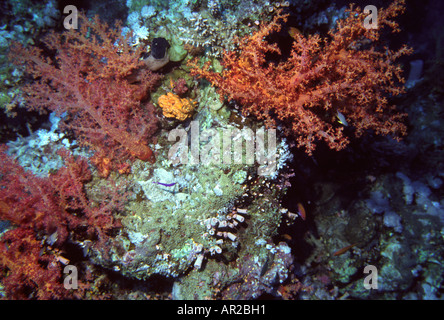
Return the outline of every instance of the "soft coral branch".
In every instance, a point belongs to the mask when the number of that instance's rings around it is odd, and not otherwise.
[[[67,297],[72,298],[69,291],[63,287],[61,269],[56,260],[55,254],[43,254],[43,248],[40,241],[35,238],[35,234],[31,228],[20,227],[9,231],[2,238],[0,245],[0,277],[6,294],[8,299],[58,299]]]
[[[97,18],[89,20],[83,14],[79,14],[80,29],[66,31],[62,34],[50,32],[42,41],[51,52],[55,52],[55,58],[44,57],[42,49],[35,47],[25,48],[16,43],[12,48],[11,57],[15,63],[25,64],[27,73],[33,76],[34,81],[23,89],[27,95],[28,109],[42,111],[49,109],[60,115],[66,111],[65,125],[75,132],[80,141],[102,154],[112,154],[117,160],[121,161],[131,156],[144,160],[153,160],[153,154],[147,143],[148,135],[153,133],[157,121],[149,103],[146,109],[142,108],[141,102],[158,81],[160,76],[144,68],[144,64],[140,60],[141,48],[133,50],[129,45],[126,37],[121,36],[121,29],[119,23],[116,29],[111,29]],[[129,76],[137,72],[139,81],[135,83],[128,80]]]
[[[5,149],[2,145],[0,149],[0,219],[11,221],[14,225],[25,226],[33,230],[40,230],[47,234],[51,234],[57,232],[59,241],[64,242],[68,235],[67,227],[68,223],[66,220],[68,217],[65,213],[63,208],[60,204],[60,200],[49,179],[38,177],[27,171],[5,153]]]
[[[365,16],[359,8],[350,7],[348,18],[339,22],[336,28],[330,31],[328,37],[324,39],[317,35],[305,36],[299,34],[295,35],[290,56],[287,60],[275,64],[267,61],[267,53],[281,54],[279,47],[265,40],[266,36],[281,29],[280,21],[286,21],[286,17],[279,12],[269,24],[262,24],[259,31],[238,41],[239,50],[225,53],[222,63],[225,68],[221,74],[211,71],[208,63],[201,68],[195,61],[191,62],[192,74],[205,78],[218,88],[219,93],[240,102],[244,115],[252,115],[265,122],[269,126],[275,126],[278,119],[282,122],[287,133],[294,135],[300,147],[304,147],[309,155],[316,148],[316,140],[324,140],[332,149],[341,150],[348,144],[348,139],[343,132],[343,128],[336,123],[336,116],[341,113],[354,128],[356,136],[360,136],[366,129],[374,129],[377,134],[393,134],[397,137],[405,134],[406,129],[401,120],[405,115],[396,112],[393,106],[389,105],[386,95],[398,95],[404,91],[399,84],[403,82],[402,69],[393,62],[401,55],[410,53],[411,49],[404,47],[396,51],[391,51],[386,48],[381,51],[377,50],[381,29],[385,26],[393,27],[394,31],[399,31],[399,26],[390,19],[403,11],[404,0],[396,0],[386,9],[379,10],[378,15],[379,30],[366,29],[363,23]]]
[[[0,220],[8,220],[14,225],[14,229],[7,231],[0,240],[0,278],[5,288],[8,298],[23,299],[31,297],[42,299],[72,297],[76,294],[65,290],[61,282],[60,264],[51,250],[63,248],[67,241],[79,241],[90,240],[97,249],[105,255],[107,254],[107,245],[113,231],[121,227],[120,222],[114,218],[115,211],[122,211],[127,195],[115,185],[104,191],[99,203],[95,204],[89,198],[84,186],[92,179],[86,159],[75,157],[65,150],[58,151],[65,161],[65,166],[45,178],[38,177],[26,170],[5,153],[6,148],[0,145]],[[41,240],[47,238],[46,242]]]
[[[67,240],[68,236],[78,237],[84,233],[79,230],[83,229],[87,230],[86,237],[99,240],[100,245],[107,240],[107,233],[122,225],[113,217],[113,213],[122,209],[127,195],[115,186],[103,192],[108,196],[103,198],[100,204],[94,205],[89,199],[85,190],[85,184],[90,181],[92,177],[85,158],[77,158],[65,151],[59,151],[65,161],[65,166],[45,178],[41,178],[24,169],[4,152],[4,146],[0,150],[0,219],[11,221],[13,224],[30,228],[48,235],[57,232],[57,243],[60,245]]]

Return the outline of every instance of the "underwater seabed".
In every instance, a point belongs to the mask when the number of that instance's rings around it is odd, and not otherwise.
[[[302,41],[312,54],[329,55],[316,50],[318,44],[304,40],[309,34],[327,36],[347,14],[348,1],[183,0],[179,1],[107,0],[73,4],[86,11],[85,20],[98,13],[101,29],[89,28],[80,46],[73,36],[71,53],[62,46],[36,53],[25,50],[32,46],[43,47],[42,40],[49,30],[63,33],[64,1],[9,0],[1,7],[0,42],[0,140],[0,255],[0,299],[239,300],[361,300],[381,299],[442,300],[444,292],[444,88],[441,26],[434,16],[444,11],[441,4],[420,5],[421,1],[410,1],[399,19],[401,33],[380,32],[385,44],[398,50],[405,43],[415,51],[399,60],[407,80],[405,92],[397,91],[392,82],[384,84],[389,102],[407,115],[402,126],[397,121],[403,117],[384,118],[391,127],[366,126],[366,118],[328,109],[330,99],[317,112],[313,127],[325,123],[333,128],[315,137],[303,127],[290,126],[299,120],[291,109],[286,119],[279,108],[263,108],[257,102],[291,102],[290,88],[303,88],[302,77],[291,77],[292,86],[272,93],[267,91],[290,67],[282,67],[275,79],[260,75],[290,59],[293,41]],[[238,38],[254,35],[281,13],[289,15],[279,31],[273,28],[254,50],[246,45],[241,60]],[[342,74],[332,66],[324,81],[307,71],[307,83],[319,89],[338,80]],[[13,40],[20,44],[23,62],[16,66],[7,59]],[[281,55],[268,48],[262,66],[251,67],[260,55],[264,40],[281,48]],[[44,66],[35,78],[23,67],[34,62]],[[116,19],[122,20],[121,33],[112,36],[103,22],[113,29]],[[368,50],[370,42],[357,42],[349,49]],[[377,84],[368,85],[364,76],[360,90],[376,91]],[[113,41],[94,44],[92,34]],[[298,139],[291,133],[297,127],[306,135]],[[393,139],[398,130],[408,133],[399,141]],[[256,85],[259,75],[273,84]],[[63,85],[58,74],[66,73],[69,85]],[[113,120],[94,123],[92,115]],[[341,107],[350,101],[342,96],[336,100]],[[384,78],[401,71],[388,68]],[[387,7],[386,2],[376,1],[375,7]],[[224,56],[225,49],[234,52],[232,57]],[[90,112],[86,115],[78,110],[82,106]],[[256,94],[258,99],[252,104],[249,99]],[[345,60],[344,50],[336,56]],[[69,73],[62,65],[70,62]],[[361,128],[352,126],[360,120]],[[411,19],[421,13],[422,19]]]

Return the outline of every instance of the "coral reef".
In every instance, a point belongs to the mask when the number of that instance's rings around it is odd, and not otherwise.
[[[46,245],[56,248],[61,248],[68,241],[79,241],[89,239],[95,240],[94,244],[106,252],[108,237],[111,231],[120,227],[120,223],[113,216],[114,211],[121,210],[126,195],[108,188],[109,199],[101,198],[101,205],[94,205],[88,198],[84,190],[84,184],[92,178],[86,160],[76,159],[64,150],[58,151],[65,161],[65,166],[59,169],[56,173],[44,178],[36,176],[25,170],[7,155],[2,146],[1,159],[2,166],[0,174],[0,218],[9,221],[18,228],[6,232],[1,239],[2,251],[0,260],[3,273],[5,290],[10,298],[28,298],[26,294],[38,299],[60,298],[69,297],[72,292],[62,287],[59,258],[49,251],[47,255],[42,255],[43,247],[39,238],[46,237]]]
[[[250,33],[252,29],[256,28],[259,20],[268,20],[279,7],[286,7],[290,6],[290,1],[280,1],[272,2],[263,0],[253,1],[240,0],[232,1],[219,0],[206,2],[196,1],[170,1],[166,7],[164,3],[153,2],[147,3],[143,1],[128,1],[129,15],[127,21],[129,28],[134,31],[133,42],[137,43],[155,35],[165,37],[172,45],[169,55],[179,57],[174,61],[179,61],[183,59],[187,52],[202,52],[208,57],[220,57],[225,49],[234,50],[236,45],[233,40],[237,36],[242,36]],[[302,6],[305,1],[296,1],[295,6]]]
[[[85,150],[79,149],[76,141],[71,139],[64,133],[59,130],[59,124],[61,119],[52,112],[49,116],[49,124],[52,126],[48,129],[42,128],[25,137],[18,137],[13,141],[7,143],[8,148],[7,153],[17,160],[20,165],[27,170],[31,170],[36,176],[45,177],[51,172],[56,171],[65,165],[63,159],[57,152],[61,149],[69,149],[75,156],[92,157],[91,152],[85,152]]]
[[[155,274],[171,277],[180,277],[182,285],[192,280],[186,276],[192,268],[200,272],[210,272],[209,277],[213,271],[208,271],[207,266],[214,260],[236,260],[237,251],[248,247],[247,242],[254,243],[259,236],[266,238],[275,233],[280,222],[279,201],[285,189],[286,177],[278,176],[259,177],[257,173],[257,164],[223,164],[213,163],[192,165],[192,153],[188,154],[188,165],[180,163],[173,164],[172,158],[166,156],[168,149],[159,147],[158,160],[153,166],[138,161],[132,166],[133,178],[131,189],[138,197],[130,200],[126,207],[128,213],[121,219],[129,237],[119,236],[114,239],[114,245],[110,247],[110,259],[100,259],[103,264],[126,275],[142,279],[146,279]],[[207,148],[220,138],[216,135],[200,142],[198,146],[203,156],[207,156],[205,149],[211,154],[221,152],[214,148]],[[206,286],[207,296],[212,297],[223,284],[209,282]],[[160,137],[157,142],[164,147],[168,142],[166,138]],[[89,254],[94,260],[99,252],[92,249]],[[281,162],[285,163],[288,159],[288,155],[282,152]],[[224,268],[223,263],[218,262],[214,265],[214,269]],[[204,132],[203,128],[190,127],[186,130],[197,130]],[[227,123],[221,121],[219,125],[226,129]],[[187,297],[191,297],[195,294],[201,295],[187,292]],[[281,166],[277,171],[283,170],[286,166]],[[192,284],[190,289],[196,289]]]
[[[54,254],[42,254],[42,247],[39,240],[36,239],[34,233],[31,229],[22,227],[9,231],[3,236],[0,245],[0,278],[4,287],[4,291],[9,299],[29,299],[33,298],[46,300],[49,299],[59,299],[64,297],[68,297],[68,291],[63,286],[62,276],[59,263]]]
[[[0,135],[3,143],[27,132],[27,130],[38,122],[32,114],[27,113],[23,107],[24,103],[19,84],[22,79],[23,73],[12,64],[8,58],[11,42],[19,42],[24,45],[30,45],[35,44],[36,40],[47,30],[55,27],[60,16],[56,1],[52,0],[41,3],[26,0],[22,1],[10,0],[2,2],[1,10],[2,14],[0,18],[0,124]]]
[[[117,162],[122,162],[130,156],[146,160],[153,160],[153,154],[147,143],[147,138],[155,131],[156,119],[148,102],[142,109],[141,102],[157,82],[160,77],[143,68],[143,62],[139,60],[142,48],[133,51],[126,38],[120,35],[121,31],[119,25],[116,30],[110,29],[96,17],[91,21],[82,14],[79,14],[80,31],[71,29],[61,34],[51,32],[42,40],[47,49],[57,51],[54,61],[44,56],[42,49],[35,47],[26,48],[17,43],[12,47],[11,58],[17,64],[25,64],[27,73],[34,78],[34,82],[24,87],[23,91],[26,95],[28,109],[43,112],[48,109],[55,112],[60,116],[66,112],[66,116],[63,118],[66,128],[74,131],[79,142],[94,149],[98,158],[106,156]],[[137,72],[137,83],[127,78]],[[90,32],[96,37],[85,37]]]
[[[227,299],[243,299],[241,300],[258,298],[262,293],[271,293],[275,290],[276,284],[280,284],[287,280],[289,267],[291,266],[293,258],[291,254],[291,250],[286,243],[282,242],[277,245],[267,244],[264,246],[265,250],[260,254],[243,256],[242,262],[237,267],[239,272],[236,278],[225,288],[221,292],[222,298]]]
[[[401,67],[392,63],[399,57],[412,51],[405,46],[396,51],[377,51],[376,45],[369,46],[379,39],[380,31],[385,24],[392,27],[394,31],[399,31],[397,24],[391,19],[403,10],[403,1],[395,1],[387,9],[379,11],[379,29],[366,29],[363,22],[366,15],[358,8],[350,8],[348,18],[338,21],[337,28],[329,32],[329,38],[323,39],[317,35],[307,37],[296,33],[289,59],[278,63],[267,62],[266,54],[282,54],[277,45],[264,41],[265,37],[281,29],[280,20],[286,21],[286,17],[278,13],[270,24],[262,24],[259,31],[238,41],[239,50],[227,52],[224,56],[222,62],[224,69],[221,74],[209,70],[209,62],[200,68],[195,60],[192,64],[192,74],[205,78],[218,88],[219,93],[242,104],[242,110],[245,115],[252,115],[270,126],[276,125],[276,120],[280,120],[297,141],[299,147],[304,147],[308,154],[312,154],[318,140],[324,140],[331,149],[342,150],[350,142],[343,132],[344,127],[335,124],[336,117],[344,117],[355,130],[355,135],[359,137],[368,129],[372,129],[378,134],[404,135],[407,129],[400,121],[405,115],[393,111],[384,94],[398,95],[404,91],[395,81],[403,82]]]
[[[443,283],[444,184],[442,106],[440,32],[436,17],[415,32],[410,24],[419,24],[416,13],[434,14],[418,0],[396,0],[384,8],[377,4],[379,28],[366,28],[367,10],[322,0],[267,1],[263,0],[127,0],[100,0],[82,8],[79,2],[79,29],[65,31],[56,1],[41,4],[26,0],[12,0],[1,4],[0,51],[2,118],[0,156],[0,299],[287,299],[442,299]],[[72,280],[65,270],[77,270],[77,288],[67,285]],[[403,65],[410,69],[409,85],[403,88]],[[368,287],[368,269],[376,277]],[[408,56],[416,46],[420,53]]]
[[[101,205],[95,206],[90,202],[84,190],[84,184],[89,181],[92,177],[85,159],[76,159],[65,150],[60,150],[59,153],[64,160],[64,166],[48,177],[39,177],[25,170],[7,155],[2,147],[1,160],[3,165],[1,169],[1,189],[0,200],[2,208],[1,218],[20,226],[26,226],[33,229],[43,231],[48,235],[56,233],[57,244],[61,244],[67,240],[70,231],[81,229],[84,234],[86,230],[86,236],[96,238],[101,245],[106,241],[106,232],[119,226],[119,222],[113,218],[113,211],[119,209],[125,198],[125,194],[119,194],[116,187],[113,193],[111,187],[108,191],[108,195],[101,199]]]

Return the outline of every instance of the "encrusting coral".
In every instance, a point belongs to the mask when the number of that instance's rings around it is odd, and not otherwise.
[[[196,102],[191,100],[187,98],[181,98],[175,94],[168,92],[167,94],[159,97],[158,102],[159,106],[162,108],[164,116],[170,118],[175,118],[181,121],[185,120],[191,115],[195,108]]]
[[[328,37],[324,39],[317,35],[309,35],[295,34],[291,52],[287,60],[276,63],[267,61],[268,54],[282,55],[278,45],[269,42],[264,38],[282,29],[279,21],[286,21],[287,16],[278,13],[270,24],[262,24],[259,31],[238,41],[238,50],[224,53],[222,64],[225,69],[220,73],[210,71],[210,61],[200,68],[196,60],[190,63],[192,75],[205,78],[217,87],[220,95],[237,101],[241,104],[244,115],[252,115],[265,122],[268,126],[275,126],[278,120],[283,123],[286,133],[294,135],[299,147],[304,147],[308,154],[312,154],[316,147],[317,140],[324,140],[331,149],[342,150],[350,141],[344,134],[344,127],[336,122],[336,118],[344,118],[343,122],[355,128],[355,134],[358,138],[368,129],[373,129],[376,134],[392,134],[397,138],[405,134],[406,128],[401,121],[406,115],[396,112],[393,106],[389,105],[386,94],[394,96],[403,92],[403,88],[398,84],[404,83],[401,67],[392,63],[402,55],[413,52],[405,45],[395,52],[386,48],[378,51],[378,40],[384,26],[390,26],[395,32],[399,31],[398,24],[391,19],[404,10],[404,0],[396,0],[387,8],[378,11],[378,29],[365,28],[364,20],[367,15],[359,8],[350,7],[347,18],[338,22],[337,27],[329,31]]]

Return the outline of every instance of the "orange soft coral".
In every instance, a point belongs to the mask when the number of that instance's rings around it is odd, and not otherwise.
[[[406,127],[399,121],[406,115],[397,113],[387,100],[385,94],[398,95],[404,91],[397,83],[403,83],[401,68],[392,62],[401,55],[410,53],[411,49],[404,46],[396,52],[388,49],[377,51],[377,41],[384,26],[388,26],[399,32],[398,25],[390,19],[404,10],[404,0],[395,0],[388,8],[379,10],[378,15],[379,29],[365,29],[363,22],[366,16],[359,8],[350,7],[348,18],[339,22],[336,28],[330,31],[327,38],[323,39],[318,35],[306,36],[296,33],[290,56],[287,60],[275,64],[267,61],[266,55],[270,53],[281,55],[281,51],[276,44],[272,44],[265,40],[266,36],[281,29],[280,20],[286,21],[286,17],[278,13],[270,24],[262,24],[259,31],[238,41],[238,51],[225,52],[222,63],[225,68],[222,73],[211,72],[209,62],[200,68],[195,61],[191,62],[193,75],[205,78],[218,88],[218,92],[241,103],[244,115],[252,115],[265,122],[269,126],[275,126],[277,120],[283,123],[286,132],[295,136],[298,146],[304,147],[309,155],[315,150],[317,140],[324,140],[332,149],[341,150],[350,142],[343,132],[343,127],[335,120],[338,115],[344,118],[355,129],[355,135],[359,136],[367,129],[373,129],[378,134],[393,134],[398,137],[406,133]]]
[[[160,96],[158,100],[158,105],[162,108],[164,117],[175,118],[181,121],[185,120],[191,115],[195,108],[196,102],[186,98],[182,98],[170,92],[165,95]]]

